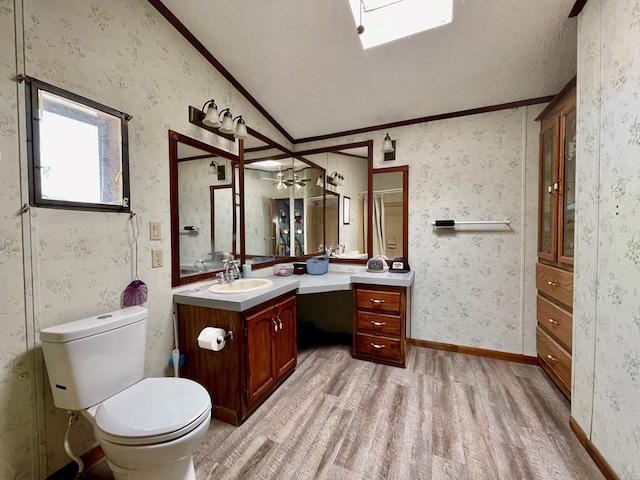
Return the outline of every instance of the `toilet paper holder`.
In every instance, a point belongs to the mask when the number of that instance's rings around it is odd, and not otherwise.
[[[219,344],[223,342],[221,341],[226,341],[230,339],[233,339],[233,333],[231,330],[227,332],[224,337],[218,337],[215,341]]]

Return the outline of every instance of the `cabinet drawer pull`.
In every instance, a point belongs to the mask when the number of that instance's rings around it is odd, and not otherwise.
[[[272,319],[272,322],[274,326],[274,332],[277,332],[278,330],[278,325],[275,319]]]
[[[375,305],[381,305],[385,303],[385,300],[381,299],[370,299],[370,302]]]
[[[375,326],[385,326],[386,324],[386,322],[380,322],[371,320],[371,323]]]
[[[554,281],[547,281],[548,285],[551,286],[556,287],[560,285],[558,282]]]
[[[279,326],[279,330],[282,330],[283,329],[283,325],[282,321],[278,315],[277,320],[279,325],[277,326]]]
[[[556,325],[559,325],[559,322],[551,318],[548,318],[549,323]]]
[[[370,343],[371,347],[374,347],[372,348],[380,350],[386,347],[386,345],[382,345],[373,343]]]
[[[548,354],[547,357],[550,360],[557,363],[559,360],[551,355],[552,354]]]

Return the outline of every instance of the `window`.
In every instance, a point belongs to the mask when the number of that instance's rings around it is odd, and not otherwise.
[[[360,25],[360,16],[362,8],[362,23],[365,28],[364,33],[359,36],[364,49],[383,44],[443,25],[452,23],[453,0],[349,0],[356,26]]]
[[[129,185],[127,127],[131,116],[32,78],[27,78],[26,98],[27,102],[27,138],[28,142],[30,202],[32,206],[85,210],[129,212]]]

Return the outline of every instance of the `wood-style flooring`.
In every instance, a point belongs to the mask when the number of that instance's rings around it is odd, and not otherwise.
[[[569,404],[540,367],[416,347],[412,348],[408,369],[390,367],[352,359],[350,345],[333,344],[300,349],[297,369],[277,391],[239,428],[213,420],[206,438],[194,457],[198,480],[253,479],[259,480],[314,479],[341,480],[495,479],[522,480],[572,479],[587,480],[604,478],[569,428]],[[86,472],[86,480],[112,479],[104,459]]]

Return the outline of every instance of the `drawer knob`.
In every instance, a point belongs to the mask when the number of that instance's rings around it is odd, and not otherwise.
[[[559,323],[559,322],[551,318],[548,318],[549,323],[556,325],[560,324]]]
[[[385,326],[386,324],[386,322],[380,322],[371,320],[371,323],[375,326]]]
[[[560,285],[558,282],[554,281],[547,281],[548,285],[551,286],[556,287]]]
[[[547,358],[550,360],[557,363],[559,360],[556,358],[549,354],[548,353]]]
[[[381,305],[385,303],[385,300],[381,299],[370,299],[370,302],[375,305]]]
[[[371,347],[375,349],[380,350],[384,348],[385,348],[386,345],[382,345],[373,343],[370,343]]]

